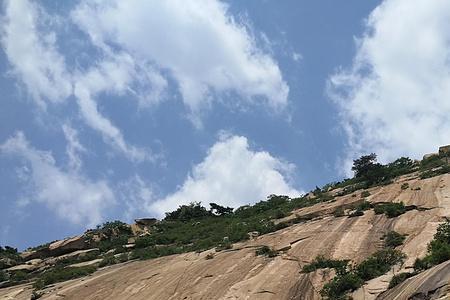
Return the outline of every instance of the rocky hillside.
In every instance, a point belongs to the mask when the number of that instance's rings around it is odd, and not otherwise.
[[[3,249],[2,268],[4,282],[0,291],[0,299],[245,299],[402,299],[450,299],[450,224],[447,219],[450,214],[450,176],[447,156],[442,154],[429,157],[420,162],[401,159],[384,167],[369,161],[370,172],[346,181],[329,185],[296,199],[279,196],[273,196],[253,206],[240,208],[235,211],[219,206],[209,212],[198,204],[182,207],[161,221],[150,219],[137,220],[136,224],[128,225],[118,222],[107,223],[80,236],[49,244],[21,253],[14,253],[14,249]]]

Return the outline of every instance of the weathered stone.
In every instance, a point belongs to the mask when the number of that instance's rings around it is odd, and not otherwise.
[[[12,267],[16,265],[17,265],[17,264],[16,260],[14,260],[10,258],[4,258],[0,259],[0,269]]]
[[[437,153],[428,153],[430,154],[425,154],[423,157],[424,160],[427,159],[438,156],[440,155]]]
[[[58,256],[79,250],[86,250],[89,246],[85,241],[85,237],[82,235],[74,237],[51,243],[50,245],[37,250],[31,251],[25,251],[20,254],[22,258],[26,261],[39,258],[41,259],[50,257],[54,257]]]
[[[248,232],[248,235],[250,240],[254,239],[260,235],[261,234],[257,231],[251,231],[253,232]]]
[[[139,219],[135,219],[135,223],[142,226],[151,226],[155,225],[158,221],[156,218],[143,218]]]
[[[88,248],[88,244],[86,243],[85,238],[83,235],[79,235],[81,236],[78,236],[67,239],[50,244],[49,249],[51,256],[57,256],[68,253],[78,250],[84,250]]]
[[[450,145],[445,145],[447,146],[441,146],[439,149],[439,155],[442,156],[449,156],[450,154]]]
[[[46,261],[47,264],[54,264],[59,261],[71,258],[81,258],[91,254],[98,253],[100,252],[98,248],[91,248],[93,249],[79,250],[75,251],[67,254],[58,256],[47,260]]]
[[[94,260],[78,263],[70,265],[69,267],[82,267],[98,265],[102,260],[103,259],[94,259]]]
[[[36,270],[44,266],[44,263],[42,259],[32,259],[23,264],[17,265],[6,269],[6,271],[11,272],[20,271],[31,272]]]

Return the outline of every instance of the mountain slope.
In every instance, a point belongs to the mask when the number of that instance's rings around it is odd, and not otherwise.
[[[301,273],[302,267],[319,255],[334,259],[346,259],[359,263],[383,247],[382,235],[393,230],[406,236],[405,243],[397,248],[407,255],[404,265],[395,267],[386,274],[371,280],[352,294],[354,299],[407,299],[415,294],[419,285],[428,294],[440,288],[439,297],[450,297],[443,287],[448,286],[447,263],[419,274],[386,293],[390,278],[401,270],[411,270],[416,258],[425,256],[428,243],[432,240],[438,226],[450,213],[450,174],[420,180],[415,173],[397,178],[392,184],[370,188],[366,200],[372,204],[390,202],[402,202],[410,209],[397,217],[390,218],[383,214],[375,214],[373,209],[366,210],[362,216],[350,217],[332,215],[338,207],[348,208],[362,202],[361,190],[342,196],[337,196],[331,201],[295,210],[293,214],[276,222],[283,222],[304,217],[304,222],[243,242],[234,244],[232,249],[216,252],[212,250],[168,256],[146,261],[134,261],[104,268],[87,277],[56,284],[44,290],[42,299],[266,299],[320,299],[320,291],[325,283],[333,277],[335,272],[331,269],[322,269],[309,273]],[[0,299],[31,299],[32,288],[27,284],[15,287],[0,289]],[[264,245],[279,251],[280,255],[272,258],[255,254],[255,250]],[[409,188],[402,188],[406,182]]]

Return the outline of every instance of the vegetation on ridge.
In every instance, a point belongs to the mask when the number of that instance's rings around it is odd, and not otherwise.
[[[40,288],[48,284],[82,276],[89,274],[97,268],[127,261],[129,259],[148,259],[192,251],[201,251],[213,248],[220,251],[232,248],[234,243],[250,238],[249,233],[264,234],[278,230],[294,224],[305,222],[318,217],[317,213],[304,214],[278,222],[273,221],[288,216],[293,210],[329,201],[334,201],[334,197],[352,193],[354,197],[360,197],[362,202],[354,206],[348,217],[356,217],[364,215],[364,211],[373,208],[376,214],[384,214],[390,218],[394,218],[413,208],[400,203],[372,203],[365,200],[372,195],[368,189],[375,186],[389,184],[398,176],[415,172],[422,178],[426,178],[450,172],[450,166],[438,156],[430,157],[419,162],[403,157],[385,165],[378,163],[375,153],[355,159],[352,170],[356,173],[353,178],[317,187],[306,195],[296,198],[274,195],[253,205],[246,205],[235,209],[210,202],[208,209],[198,202],[182,205],[174,211],[167,213],[164,219],[153,224],[144,236],[134,236],[130,226],[120,221],[109,222],[88,231],[84,235],[86,242],[90,247],[100,249],[80,256],[68,257],[56,261],[55,266],[48,266],[46,271],[39,270],[28,273],[21,271],[3,271],[8,267],[24,262],[15,248],[8,247],[0,248],[0,282],[5,286],[35,280],[35,287]],[[302,272],[309,272],[322,268],[335,268],[337,276],[323,287],[322,295],[331,299],[336,299],[362,285],[365,281],[383,274],[394,264],[401,262],[404,258],[403,254],[395,248],[402,244],[405,237],[395,232],[389,232],[383,237],[385,248],[375,253],[358,265],[349,265],[348,261],[334,260],[318,256],[311,264],[304,266]],[[426,257],[415,262],[416,272],[430,267],[440,262],[450,259],[450,234],[445,235],[449,228],[439,227],[438,232],[428,248],[428,253]],[[276,256],[278,252],[267,246],[262,246],[256,250],[254,254],[270,257]],[[77,263],[97,259],[102,258],[96,266],[77,268],[70,265]],[[407,273],[396,276],[392,279],[392,286],[400,282],[415,273]],[[345,209],[352,208],[340,206],[332,213],[336,217],[346,216]],[[50,243],[27,250],[35,251],[46,250]],[[409,188],[409,184],[403,183],[400,188],[405,191]],[[215,255],[211,253],[207,258],[212,259]]]

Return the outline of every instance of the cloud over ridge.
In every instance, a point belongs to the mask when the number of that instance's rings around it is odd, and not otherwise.
[[[422,0],[386,0],[370,14],[365,23],[366,30],[363,36],[356,41],[357,53],[350,68],[340,70],[329,78],[329,92],[338,107],[343,125],[348,137],[349,159],[367,152],[376,152],[383,161],[389,161],[404,155],[419,158],[425,153],[435,151],[438,146],[450,143],[450,2],[443,0],[430,1]]]
[[[192,168],[192,172],[187,176],[183,184],[173,193],[163,198],[153,202],[147,206],[147,210],[161,216],[166,212],[174,210],[180,205],[192,202],[201,202],[206,206],[211,202],[235,208],[247,204],[251,204],[264,199],[271,194],[278,194],[292,196],[298,196],[303,193],[295,189],[289,181],[289,176],[295,167],[294,165],[275,157],[264,151],[255,151],[250,149],[247,138],[243,136],[222,136],[209,150],[203,161]]]

